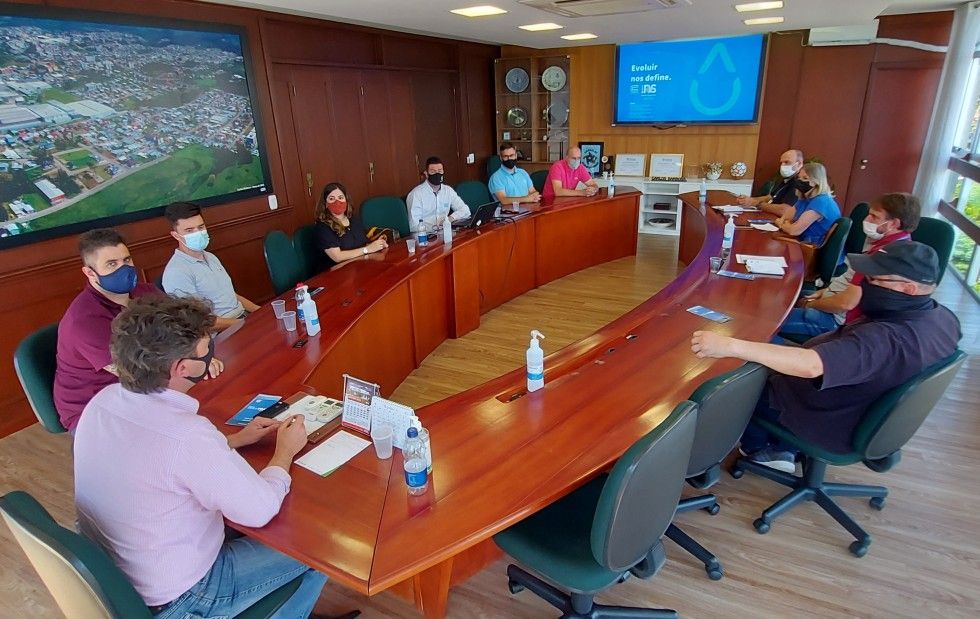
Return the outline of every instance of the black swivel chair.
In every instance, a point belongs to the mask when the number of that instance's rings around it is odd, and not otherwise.
[[[767,379],[768,373],[765,367],[754,363],[748,363],[737,369],[726,373],[705,382],[689,398],[698,404],[697,431],[687,471],[687,483],[698,489],[707,489],[720,479],[721,461],[732,451],[748,424]],[[724,570],[716,557],[672,522],[666,531],[666,536],[703,562],[709,578],[716,580],[722,578]],[[719,509],[716,496],[712,494],[683,498],[678,505],[677,514],[704,508],[711,515],[717,514]]]
[[[900,461],[900,449],[912,437],[943,394],[967,356],[958,349],[953,355],[935,364],[905,383],[886,392],[866,412],[853,434],[853,450],[847,453],[831,452],[801,438],[777,423],[757,420],[768,431],[800,450],[803,456],[803,476],[799,477],[741,458],[737,460],[732,471],[732,477],[740,478],[747,470],[794,489],[790,493],[765,510],[753,524],[759,534],[767,533],[774,519],[801,502],[814,501],[857,539],[848,548],[857,558],[865,555],[872,540],[870,535],[836,504],[832,496],[870,497],[871,508],[882,510],[888,491],[886,487],[825,482],[827,465],[844,466],[860,462],[876,472],[888,471]]]
[[[514,565],[507,567],[510,592],[515,593],[527,588],[563,612],[563,618],[637,617],[676,618],[676,611],[598,605],[593,602],[594,595],[625,579],[636,569],[642,577],[651,576],[661,568],[666,558],[660,539],[670,522],[677,504],[695,432],[697,404],[685,400],[660,424],[626,451],[608,475],[602,475],[533,515],[494,536],[494,540],[505,552],[543,576],[548,582]],[[554,585],[569,589],[569,594]]]

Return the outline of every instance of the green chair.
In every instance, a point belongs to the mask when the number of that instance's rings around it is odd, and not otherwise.
[[[832,225],[822,245],[815,249],[814,263],[816,279],[804,282],[801,291],[802,296],[811,294],[819,288],[826,287],[835,276],[843,273],[847,269],[846,264],[840,261],[851,226],[851,219],[844,217],[839,217]]]
[[[760,189],[758,195],[761,196],[765,196],[770,195],[776,187],[777,183],[776,179],[770,179],[766,181]]]
[[[851,553],[860,558],[865,555],[872,540],[870,535],[836,504],[832,496],[870,497],[870,507],[879,510],[883,509],[888,490],[883,486],[860,485],[826,482],[825,478],[827,465],[844,466],[861,462],[876,472],[888,471],[900,461],[900,449],[914,434],[942,396],[966,357],[962,351],[957,350],[953,355],[931,366],[905,383],[886,392],[867,411],[853,433],[852,451],[845,453],[831,452],[797,436],[782,425],[762,420],[755,421],[781,440],[799,449],[803,457],[803,475],[799,477],[741,458],[736,461],[731,475],[738,479],[748,470],[794,490],[765,510],[752,524],[761,535],[768,532],[774,519],[800,503],[811,501],[816,503],[857,539],[848,546]]]
[[[410,235],[411,231],[408,216],[408,211],[405,201],[397,196],[376,196],[368,199],[362,204],[360,214],[365,230],[372,227],[389,228],[396,231],[403,237]]]
[[[474,214],[477,207],[492,201],[489,190],[486,184],[480,181],[471,181],[460,182],[455,188],[455,191],[470,209],[471,213]]]
[[[863,230],[863,222],[869,213],[870,207],[867,202],[860,202],[850,212],[849,217],[852,223],[845,245],[845,253],[862,253],[864,250],[864,245],[866,241],[866,236]]]
[[[530,175],[534,188],[539,192],[543,192],[546,180],[547,180],[548,172],[547,170],[539,170],[531,173]]]
[[[15,350],[14,357],[14,365],[16,373],[31,407],[38,420],[46,430],[52,433],[63,433],[67,431],[61,422],[53,398],[53,389],[56,367],[58,323],[45,326],[30,334],[22,340]]]
[[[314,234],[315,226],[311,224],[300,227],[294,231],[292,238],[292,245],[302,270],[302,279],[307,279],[318,273],[321,262],[318,251],[315,245]]]
[[[122,572],[99,546],[81,535],[59,525],[31,495],[22,491],[14,491],[0,497],[0,514],[54,598],[63,614],[69,619],[149,619],[153,616],[141,597]],[[257,619],[270,617],[298,590],[302,579],[296,578],[268,595],[239,615],[237,619]]]
[[[912,240],[929,245],[935,250],[939,258],[940,272],[937,284],[941,282],[949,262],[955,241],[955,233],[952,225],[946,221],[931,217],[922,217],[916,229],[911,234]]]
[[[283,232],[279,230],[273,230],[266,234],[263,244],[264,254],[272,285],[276,295],[280,295],[294,287],[296,283],[304,278],[303,268],[290,241],[289,237]]]
[[[756,363],[748,363],[739,368],[718,376],[703,383],[688,399],[698,404],[696,433],[687,472],[687,484],[700,490],[713,486],[720,479],[721,462],[735,447],[751,418],[768,376],[766,368]],[[714,581],[722,578],[724,571],[717,558],[672,522],[666,531],[666,536],[702,562],[709,577]],[[681,499],[676,514],[703,509],[713,516],[720,510],[714,493]]]
[[[666,419],[623,454],[608,475],[602,474],[570,494],[494,536],[494,540],[501,549],[542,576],[538,577],[512,564],[507,569],[510,591],[516,594],[526,587],[563,612],[565,618],[636,617],[676,617],[676,611],[606,606],[593,603],[594,595],[623,580],[632,573],[642,577],[653,576],[667,560],[660,539],[669,524],[676,508],[689,458],[697,420],[697,404],[684,400]],[[558,586],[571,590],[567,595]]]
[[[500,157],[496,154],[493,154],[488,157],[486,164],[486,171],[487,181],[502,165]]]

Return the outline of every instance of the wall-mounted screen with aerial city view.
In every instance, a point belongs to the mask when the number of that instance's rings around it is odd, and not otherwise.
[[[243,32],[233,27],[191,22],[174,22],[0,4],[0,248],[156,215],[174,201],[190,201],[205,206],[269,192],[271,187],[256,110]]]

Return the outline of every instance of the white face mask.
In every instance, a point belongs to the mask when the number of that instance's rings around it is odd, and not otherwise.
[[[878,232],[878,225],[865,219],[862,224],[863,230],[867,238],[875,241],[879,240],[886,235]]]
[[[793,165],[782,164],[780,167],[780,173],[783,178],[788,178],[792,176],[797,172]]]

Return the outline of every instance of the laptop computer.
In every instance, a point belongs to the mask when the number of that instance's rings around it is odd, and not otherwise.
[[[482,225],[493,221],[496,210],[500,203],[496,200],[479,206],[473,212],[471,218],[454,221],[452,225],[454,228],[467,229],[474,229]]]

